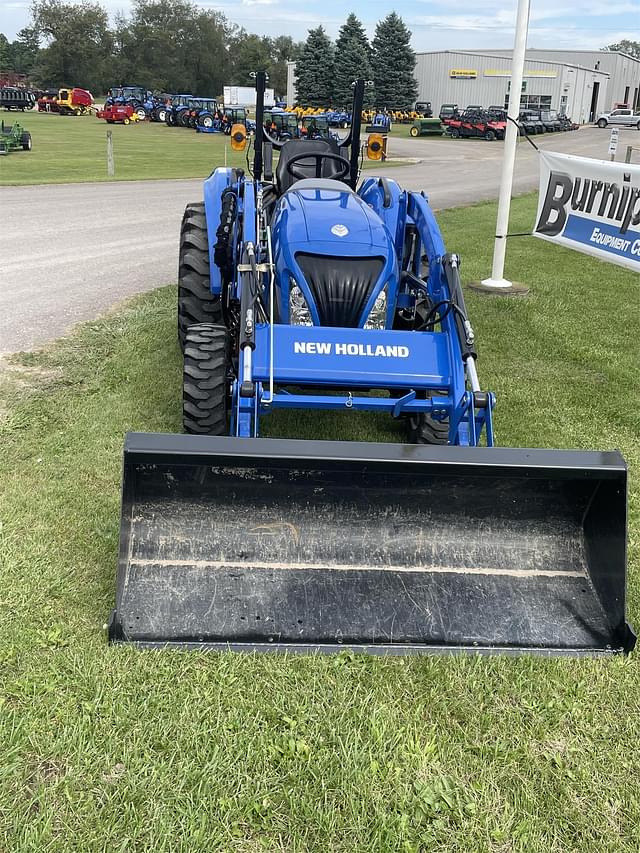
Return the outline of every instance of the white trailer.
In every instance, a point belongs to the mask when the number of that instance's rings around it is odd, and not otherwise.
[[[231,86],[223,86],[223,98],[225,107],[243,106],[246,107],[255,107],[256,103],[256,95],[255,88],[251,87]],[[273,107],[275,102],[274,93],[274,89],[265,89],[264,100],[265,107]]]

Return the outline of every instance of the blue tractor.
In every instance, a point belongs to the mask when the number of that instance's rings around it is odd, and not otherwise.
[[[129,105],[136,112],[140,120],[148,118],[155,104],[152,92],[141,86],[131,85],[125,85],[117,87],[111,87],[105,101],[105,105]]]
[[[372,123],[366,128],[367,132],[386,134],[390,133],[391,129],[391,118],[387,113],[379,112],[374,115]]]
[[[343,110],[331,110],[326,114],[331,127],[337,127],[345,129],[351,124],[351,114]]]
[[[221,112],[219,109],[217,100],[213,98],[200,98],[193,101],[188,111],[184,114],[184,125],[196,129],[199,125],[204,127],[208,130],[214,127],[220,128],[221,122]]]
[[[165,123],[170,127],[182,126],[182,119],[196,99],[190,94],[177,94],[172,97],[170,105],[167,105],[165,116]]]
[[[356,81],[352,125],[348,138],[280,141],[264,134],[264,74],[258,74],[253,172],[218,167],[204,183],[204,200],[186,206],[181,228],[177,325],[183,356],[183,422],[186,435],[131,433],[126,437],[119,567],[115,609],[110,622],[110,640],[144,646],[251,650],[336,651],[346,647],[390,654],[456,650],[596,654],[630,650],[635,638],[624,617],[626,467],[618,453],[494,448],[494,395],[480,386],[476,366],[477,349],[460,282],[460,258],[446,249],[427,198],[383,176],[359,180],[361,112],[365,81]],[[345,419],[383,414],[407,431],[404,444],[260,438],[275,411],[340,412]]]

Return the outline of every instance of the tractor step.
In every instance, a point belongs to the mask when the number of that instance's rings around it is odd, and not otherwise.
[[[110,640],[151,646],[309,651],[330,651],[348,647],[389,654],[459,650],[598,655],[630,650],[635,638],[625,622],[625,549],[626,467],[618,453],[413,446],[405,445],[225,438],[131,433],[125,443],[122,522],[116,607],[110,625]]]

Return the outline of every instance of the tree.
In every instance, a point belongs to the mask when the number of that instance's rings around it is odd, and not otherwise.
[[[640,41],[635,41],[623,39],[619,43],[606,46],[603,50],[608,51],[620,51],[638,59],[640,59]]]
[[[29,74],[33,69],[39,54],[39,37],[35,28],[31,27],[25,27],[18,32],[16,40],[10,45],[9,51],[9,56],[11,68],[14,72]]]
[[[12,61],[11,63],[12,55],[11,46],[7,38],[4,33],[0,33],[0,69],[5,70],[12,70]]]
[[[173,92],[190,92],[197,95],[214,97],[220,94],[229,74],[229,28],[225,17],[219,12],[201,9],[186,0],[138,0],[134,3],[129,21],[121,23],[117,31],[117,39],[120,45],[118,67],[129,79],[116,79],[116,83],[138,83],[154,90]]]
[[[397,13],[393,12],[377,24],[374,38],[372,42],[372,63],[377,107],[384,109],[412,109],[417,98],[418,88],[414,75],[415,54],[410,45],[411,33]]]
[[[285,95],[287,90],[287,62],[292,61],[296,61],[301,57],[304,46],[304,43],[294,41],[291,36],[286,35],[282,35],[271,39],[271,49],[272,59],[269,68],[269,75],[270,79],[269,84],[275,91],[277,95]]]
[[[355,14],[351,13],[340,30],[335,49],[335,67],[333,101],[334,106],[343,108],[350,106],[352,99],[352,84],[356,79],[361,78],[371,80],[373,75],[370,58],[370,47],[363,26]],[[365,92],[365,107],[373,106],[375,98],[371,87],[366,87]]]
[[[304,46],[301,57],[296,64],[296,77],[297,103],[304,106],[319,107],[328,107],[333,101],[334,61],[334,53],[333,46],[323,27],[309,30],[308,37]]]
[[[78,86],[102,93],[109,81],[109,68],[113,47],[113,36],[109,28],[106,10],[100,4],[85,1],[78,4],[64,3],[60,0],[37,0],[32,7],[33,27],[38,36],[45,39],[47,46],[39,52],[33,74],[42,86]]]
[[[242,28],[233,40],[231,49],[232,59],[232,80],[226,81],[241,86],[253,86],[253,81],[251,77],[252,72],[263,71],[269,73],[272,60],[272,46],[269,38],[247,33]]]

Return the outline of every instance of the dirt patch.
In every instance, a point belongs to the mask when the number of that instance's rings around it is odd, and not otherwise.
[[[48,388],[58,383],[63,378],[63,369],[59,367],[53,367],[35,364],[25,364],[20,361],[21,354],[0,353],[0,425],[5,424],[10,415],[12,398],[18,395]]]

